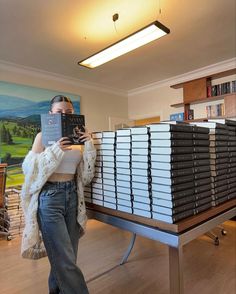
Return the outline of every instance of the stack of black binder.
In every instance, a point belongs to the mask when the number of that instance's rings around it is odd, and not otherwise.
[[[206,128],[202,128],[185,124],[161,124],[150,125],[151,141],[151,166],[152,188],[152,210],[153,218],[172,223],[205,210],[211,207],[211,177],[209,163],[210,165],[209,142],[209,130]]]
[[[236,197],[236,121],[225,120],[218,122],[202,122],[191,124],[171,122],[167,123],[152,124],[144,127],[136,127],[114,131],[92,133],[93,140],[97,151],[97,155],[95,176],[90,186],[85,187],[85,201],[110,208],[170,223],[174,223],[189,216],[199,213],[211,207],[219,204],[229,199]]]
[[[192,127],[187,125],[176,124],[154,124],[149,126],[150,128],[151,146],[151,169],[152,191],[152,217],[155,219],[172,223],[194,214],[194,173]]]
[[[116,209],[116,190],[115,183],[116,173],[115,160],[116,138],[116,133],[112,131],[106,131],[108,132],[103,132],[101,148],[102,163],[102,167],[101,171],[102,175],[102,194],[103,198],[100,199],[103,200],[103,205],[106,207]],[[94,202],[94,189],[93,190],[93,203],[98,204],[100,204]]]
[[[203,126],[209,128],[210,136],[210,157],[211,179],[211,184],[212,188],[211,192],[212,196],[212,205],[215,206],[228,200],[228,192],[229,160],[229,152],[228,148],[229,138],[229,131],[228,127],[224,124],[213,122],[207,121],[209,122],[203,122],[195,123],[199,126]]]
[[[193,159],[194,167],[194,189],[195,207],[194,214],[197,214],[211,207],[211,183],[210,160],[210,156],[209,147],[210,143],[209,138],[209,128],[201,127],[193,125],[193,155],[194,161]]]
[[[132,148],[131,155],[131,162],[132,184],[132,195],[133,213],[138,215],[151,218],[151,188],[150,167],[150,152],[149,127],[132,127],[131,130]]]
[[[92,203],[98,204],[99,205],[103,205],[103,188],[102,190],[103,182],[102,172],[103,166],[102,151],[101,147],[102,145],[103,133],[101,132],[97,132],[92,134],[93,142],[95,147],[97,151],[97,154],[95,166],[95,175],[93,179],[91,184],[85,187],[84,190],[85,201]]]
[[[227,126],[228,132],[228,156],[229,154],[228,169],[227,179],[228,187],[228,194],[227,192],[228,199],[231,199],[236,197],[236,122],[235,120],[223,119],[217,119],[213,120],[209,120],[217,123],[225,124]]]
[[[132,209],[131,180],[131,133],[130,129],[121,129],[116,131],[116,140],[117,140],[115,156],[116,162],[116,180],[115,180],[117,195],[117,209],[125,212],[132,213]]]

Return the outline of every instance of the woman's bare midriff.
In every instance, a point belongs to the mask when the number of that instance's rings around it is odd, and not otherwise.
[[[55,173],[51,175],[48,179],[48,181],[53,182],[63,182],[73,180],[75,176],[74,174],[67,174],[59,173]]]

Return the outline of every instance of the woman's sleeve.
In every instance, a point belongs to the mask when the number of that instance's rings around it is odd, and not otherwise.
[[[92,140],[90,140],[85,142],[84,150],[83,155],[83,162],[80,166],[82,170],[81,169],[82,176],[82,180],[84,185],[85,185],[89,184],[92,180],[94,176],[95,170],[96,152],[96,150],[93,144]]]
[[[33,170],[34,176],[34,183],[32,185],[31,189],[36,190],[43,184],[41,183],[45,183],[49,176],[55,171],[57,167],[60,163],[63,157],[64,153],[64,151],[62,151],[57,143],[56,143],[51,146],[47,148],[42,152],[40,153],[36,153],[31,150],[27,155],[24,160],[22,165],[22,169],[25,176],[27,177],[28,174],[32,172],[32,164],[36,166]],[[36,184],[35,188],[34,185],[35,183]]]

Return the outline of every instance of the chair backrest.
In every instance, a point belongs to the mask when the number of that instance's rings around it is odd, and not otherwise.
[[[3,163],[4,164],[0,164],[0,207],[1,209],[4,205],[4,198],[6,182],[6,176],[7,164]]]

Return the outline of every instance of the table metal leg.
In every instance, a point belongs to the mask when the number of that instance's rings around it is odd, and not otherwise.
[[[120,265],[124,264],[127,260],[131,252],[135,242],[136,236],[135,232],[134,234],[133,232],[132,236],[129,246],[122,259],[120,263]]]
[[[177,248],[169,246],[169,270],[170,290],[170,294],[183,294],[183,278],[182,259],[182,255],[183,253],[182,248],[181,246]]]

